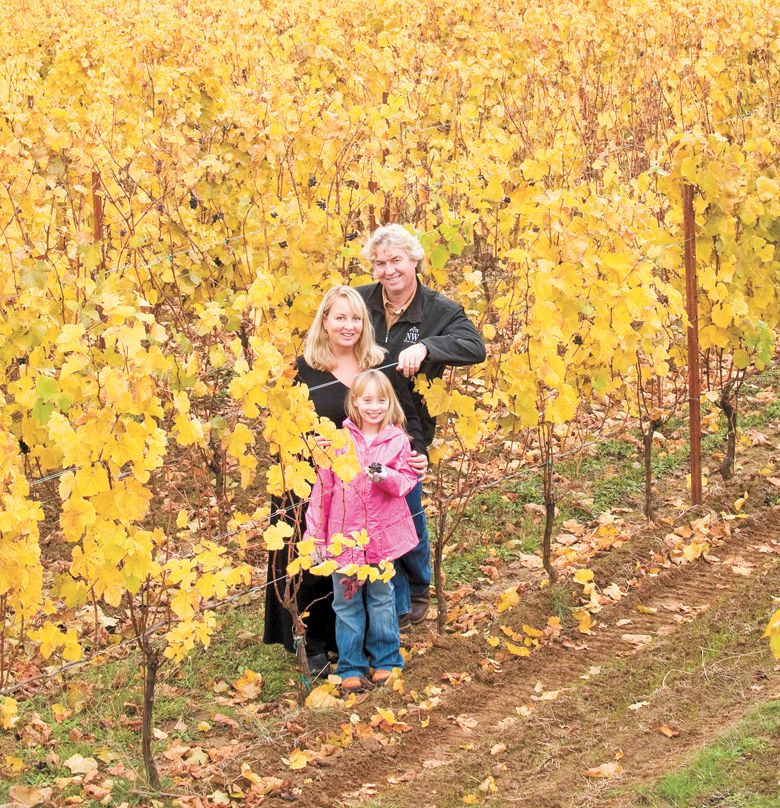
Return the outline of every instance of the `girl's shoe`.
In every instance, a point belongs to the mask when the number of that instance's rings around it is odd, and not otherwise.
[[[342,680],[340,687],[343,692],[350,693],[359,693],[364,691],[370,684],[366,678],[361,676],[350,676]]]
[[[387,682],[393,672],[389,670],[378,669],[380,670],[375,670],[371,678],[372,684],[379,687],[383,686]]]

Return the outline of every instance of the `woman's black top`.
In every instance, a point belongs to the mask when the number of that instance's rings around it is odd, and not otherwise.
[[[332,578],[328,576],[315,576],[303,571],[296,599],[299,611],[308,613],[306,619],[306,653],[337,652],[335,636],[335,616],[332,606]],[[280,602],[277,591],[284,597],[286,590],[286,569],[291,558],[289,554],[291,544],[282,550],[269,552],[268,580],[277,582],[266,587],[263,642],[267,644],[282,643],[288,651],[294,651],[292,620],[289,612]],[[346,400],[350,389],[329,372],[315,370],[300,356],[296,361],[296,381],[308,385],[310,398],[318,416],[330,420],[340,428],[346,416]],[[407,419],[406,430],[410,435],[414,450],[427,455],[421,424],[408,385],[393,365],[381,370],[391,382]],[[305,505],[289,491],[282,496],[272,498],[272,524],[283,520],[294,528],[297,540],[305,523]]]
[[[346,400],[350,389],[329,372],[314,370],[302,356],[296,360],[296,380],[308,386],[310,399],[318,416],[327,418],[333,422],[337,427],[341,427],[346,415]],[[406,418],[406,430],[412,440],[412,445],[415,450],[427,456],[427,449],[422,434],[421,422],[406,380],[395,369],[394,362],[390,367],[382,368],[384,363],[379,366],[390,381],[402,407]]]

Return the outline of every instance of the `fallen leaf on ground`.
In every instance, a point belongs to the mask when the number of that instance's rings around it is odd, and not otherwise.
[[[294,770],[302,769],[318,756],[310,750],[300,749],[293,749],[288,758],[282,758],[283,762]]]
[[[664,735],[669,738],[673,738],[680,735],[680,730],[670,725],[666,724],[660,724],[656,729],[657,732]]]
[[[395,785],[404,782],[410,782],[416,779],[418,774],[415,770],[411,769],[399,775],[391,775],[387,777],[387,782],[392,785]]]
[[[491,748],[490,752],[491,756],[495,756],[503,753],[507,750],[506,744],[502,743],[497,743]]]
[[[622,766],[616,762],[607,762],[597,767],[585,770],[581,773],[586,777],[593,778],[612,778],[622,775],[624,771]]]
[[[607,587],[603,590],[603,594],[615,601],[621,600],[624,595],[617,584],[613,583]]]
[[[629,705],[628,709],[634,711],[639,710],[650,703],[646,701],[640,701]]]
[[[561,692],[560,690],[556,690],[552,691],[543,691],[539,696],[535,695],[530,698],[535,701],[552,701],[557,700]]]
[[[471,734],[471,732],[478,724],[477,719],[469,717],[465,714],[461,714],[457,716],[449,716],[450,720],[453,720],[461,729],[466,734]]]
[[[79,754],[75,754],[62,764],[69,769],[74,774],[85,774],[98,769],[98,763],[93,757],[85,758]]]
[[[436,759],[427,759],[422,762],[422,767],[426,769],[433,769],[448,765],[452,763],[452,760]]]
[[[506,590],[498,596],[496,603],[497,612],[503,612],[519,604],[520,597],[515,586]]]
[[[588,634],[592,634],[592,629],[593,621],[590,613],[582,609],[577,609],[573,614],[574,618],[578,621],[578,629],[581,633]]]
[[[344,705],[343,701],[335,695],[337,691],[336,686],[326,683],[313,689],[306,698],[305,702],[305,706],[311,709],[327,709]]]
[[[639,646],[648,643],[652,640],[652,636],[645,634],[621,634],[621,639],[626,642]]]
[[[235,729],[240,729],[240,724],[234,719],[224,714],[220,713],[217,713],[212,716],[212,722]]]
[[[496,786],[494,778],[490,774],[486,779],[481,782],[478,789],[484,793],[495,793],[498,791],[498,787]]]
[[[247,701],[256,699],[259,695],[263,686],[263,676],[250,669],[246,669],[244,673],[240,678],[233,682],[233,686],[237,693],[237,700]]]
[[[585,568],[577,570],[573,577],[574,581],[580,584],[586,584],[594,579],[594,574],[593,570]]]
[[[52,795],[52,787],[41,788],[18,785],[12,785],[8,791],[8,795],[18,804],[27,808],[31,808],[45,803],[49,803]]]

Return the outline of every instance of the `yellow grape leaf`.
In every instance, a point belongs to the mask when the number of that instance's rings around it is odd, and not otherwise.
[[[10,729],[18,722],[18,706],[15,699],[5,696],[0,698],[0,728],[5,729]]]
[[[594,580],[594,572],[590,569],[579,569],[573,576],[575,582],[583,585]]]
[[[243,675],[232,683],[239,696],[244,700],[253,700],[258,697],[263,687],[264,682],[262,674],[257,673],[250,669],[246,669]]]
[[[734,316],[734,311],[732,307],[729,303],[724,302],[717,305],[713,306],[711,314],[713,323],[720,328],[727,329]]]
[[[331,576],[338,568],[338,563],[335,559],[330,559],[311,567],[309,571],[311,574],[319,576]]]
[[[288,758],[283,758],[283,760],[291,769],[295,770],[302,769],[318,756],[310,750],[300,749],[294,749],[290,754]]]
[[[770,640],[770,648],[775,658],[780,659],[780,609],[778,609],[771,617],[763,636]]]
[[[392,726],[397,723],[399,723],[394,714],[393,710],[386,708],[377,708],[377,713],[372,717],[371,722],[372,726],[376,726],[380,723],[384,722]]]
[[[498,596],[496,603],[496,607],[499,613],[506,611],[518,605],[520,601],[520,597],[515,586],[506,590]]]
[[[743,496],[739,497],[734,503],[734,508],[735,512],[741,511],[749,497],[748,492],[744,492]]]
[[[316,543],[315,539],[310,537],[300,541],[297,546],[297,550],[299,554],[305,554],[309,555],[313,553],[316,547]]]
[[[341,480],[346,483],[350,482],[360,473],[361,469],[359,462],[353,450],[352,452],[340,454],[334,459],[331,468],[333,472]]]
[[[494,636],[490,636],[487,640],[488,645],[494,648],[500,646],[501,642],[500,638]]]
[[[23,759],[10,755],[5,755],[3,761],[3,766],[4,770],[14,776],[21,773],[25,770],[25,764]]]
[[[583,609],[579,609],[574,611],[573,615],[578,622],[578,630],[582,633],[587,634],[591,634],[593,621],[590,613]]]
[[[682,548],[683,557],[689,562],[693,561],[709,551],[709,544],[706,542],[701,542],[693,541]]]
[[[284,540],[293,536],[294,530],[292,526],[282,521],[270,526],[264,531],[263,536],[266,549],[270,551],[282,550],[286,544]]]
[[[343,700],[338,697],[338,688],[330,683],[326,683],[316,687],[310,691],[305,701],[305,706],[310,709],[326,709],[335,708],[343,706]]]
[[[539,638],[543,636],[543,632],[523,623],[522,631],[530,637]]]
[[[530,651],[527,647],[521,646],[505,641],[504,644],[507,649],[512,655],[522,657],[527,657],[531,655]]]

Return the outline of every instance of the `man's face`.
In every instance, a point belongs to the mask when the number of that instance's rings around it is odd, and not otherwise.
[[[412,295],[416,285],[416,270],[417,262],[409,257],[404,249],[388,245],[381,245],[376,249],[372,263],[375,277],[382,286],[389,297],[400,302]]]

